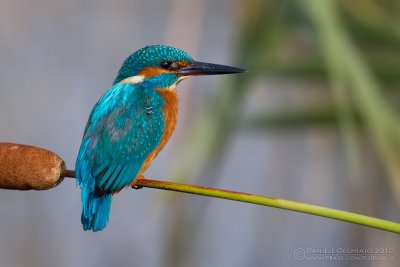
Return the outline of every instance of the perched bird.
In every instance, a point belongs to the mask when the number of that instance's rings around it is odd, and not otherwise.
[[[179,82],[188,77],[198,75],[207,75],[239,73],[245,70],[227,66],[194,61],[187,53],[177,48],[159,45],[153,45],[142,48],[130,55],[124,62],[113,84],[100,99],[92,110],[86,126],[76,163],[76,172],[77,182],[81,189],[82,205],[82,211],[81,220],[84,230],[100,231],[108,224],[112,195],[124,188],[134,184],[137,179],[144,179],[142,175],[165,145],[174,130],[178,114],[178,99],[176,87]]]

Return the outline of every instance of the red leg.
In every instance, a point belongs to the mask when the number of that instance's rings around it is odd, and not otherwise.
[[[141,186],[137,186],[136,184],[138,180],[143,180],[146,178],[142,175],[140,175],[131,183],[131,187],[135,189],[140,189],[143,187]]]

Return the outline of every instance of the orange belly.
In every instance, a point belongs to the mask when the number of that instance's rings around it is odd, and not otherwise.
[[[163,134],[160,142],[153,152],[149,154],[149,155],[144,162],[137,176],[141,175],[150,165],[152,161],[156,158],[158,154],[164,147],[171,136],[175,128],[177,120],[178,114],[178,97],[175,89],[157,89],[156,91],[163,97],[166,102],[163,108],[163,114],[165,122],[165,126]]]

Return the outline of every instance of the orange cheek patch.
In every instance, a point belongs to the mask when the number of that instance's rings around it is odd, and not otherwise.
[[[163,73],[170,73],[170,71],[158,68],[152,67],[145,67],[147,68],[143,68],[138,74],[139,75],[145,77],[143,78],[148,78],[152,77],[157,76]]]
[[[144,78],[148,78],[152,77],[157,76],[164,73],[176,73],[177,70],[181,68],[186,67],[189,65],[189,62],[185,61],[178,61],[173,63],[177,68],[174,70],[170,69],[172,70],[163,69],[158,67],[146,67],[139,71],[138,75],[144,77]]]
[[[187,67],[189,64],[189,62],[185,61],[179,61],[177,62],[176,63],[178,67],[179,65],[179,68]]]

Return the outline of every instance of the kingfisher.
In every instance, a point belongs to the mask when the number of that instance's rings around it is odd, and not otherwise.
[[[176,90],[177,84],[184,79],[192,76],[241,73],[243,69],[222,65],[194,61],[188,53],[173,47],[161,45],[151,45],[143,48],[133,53],[125,60],[112,85],[101,97],[92,110],[85,128],[83,137],[76,163],[76,172],[77,183],[81,189],[82,209],[81,221],[84,230],[101,231],[108,223],[113,193],[117,193],[129,185],[134,186],[138,179],[144,179],[143,173],[164,147],[174,131],[178,115],[178,96]]]

